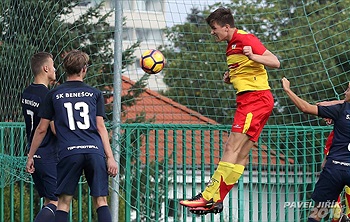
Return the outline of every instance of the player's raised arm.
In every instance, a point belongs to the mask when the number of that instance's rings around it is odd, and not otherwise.
[[[284,90],[292,101],[297,107],[300,111],[307,114],[318,115],[318,109],[316,105],[312,105],[307,102],[296,95],[290,88],[290,83],[288,79],[284,77],[281,79],[283,87]]]
[[[332,100],[330,101],[322,101],[315,104],[317,105],[324,106],[328,106],[340,104],[344,103],[344,100]]]

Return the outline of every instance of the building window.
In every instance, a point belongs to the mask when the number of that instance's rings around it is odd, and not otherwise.
[[[91,0],[84,0],[82,1],[81,1],[77,4],[80,6],[88,6],[91,2]]]
[[[136,3],[136,10],[142,11],[146,11],[161,12],[163,11],[162,6],[162,0],[137,0]]]
[[[80,6],[93,6],[100,3],[102,0],[82,0],[77,4]]]
[[[149,29],[137,28],[136,31],[136,36],[138,41],[143,41],[147,40],[147,36],[149,31]]]
[[[150,41],[161,42],[163,39],[163,34],[162,30],[156,29],[151,29],[140,28],[136,29],[136,34],[137,40],[142,41]]]
[[[131,28],[123,28],[122,37],[123,40],[128,41],[133,41],[133,29]]]
[[[140,11],[146,11],[146,4],[145,0],[137,0],[136,3],[136,9]]]
[[[123,1],[123,9],[126,10],[132,10],[132,2],[130,1]]]

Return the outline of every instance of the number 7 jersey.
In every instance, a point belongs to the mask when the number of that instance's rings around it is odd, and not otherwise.
[[[26,128],[27,142],[28,152],[34,135],[35,130],[40,122],[40,117],[38,117],[38,114],[43,102],[45,97],[49,91],[45,85],[41,84],[35,84],[33,83],[24,90],[21,97],[21,101],[22,111],[24,117]],[[57,162],[56,144],[56,138],[49,127],[48,130],[43,140],[34,156],[36,163],[53,163]]]
[[[57,139],[58,157],[61,159],[67,156],[84,153],[95,153],[104,156],[104,151],[101,138],[97,130],[96,116],[101,116],[105,119],[104,100],[101,91],[80,81],[67,81],[49,92],[46,97],[43,105],[45,108],[40,110],[39,117],[47,119],[54,120]]]

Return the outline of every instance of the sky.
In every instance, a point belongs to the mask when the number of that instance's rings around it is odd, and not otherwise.
[[[199,9],[203,9],[205,7],[209,5],[212,5],[218,2],[230,3],[229,2],[231,1],[227,0],[165,0],[166,4],[166,18],[167,26],[169,27],[176,24],[183,24],[186,20],[187,14],[190,13],[191,9],[195,7]]]

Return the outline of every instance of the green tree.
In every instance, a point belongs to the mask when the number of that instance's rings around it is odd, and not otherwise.
[[[270,124],[287,124],[294,123],[306,125],[314,125],[325,124],[319,118],[302,114],[287,98],[281,89],[280,82],[281,77],[285,76],[289,78],[296,93],[301,96],[306,100],[312,103],[326,100],[341,99],[344,88],[349,80],[349,63],[345,61],[350,57],[348,46],[350,30],[349,28],[350,22],[348,19],[350,14],[349,4],[350,0],[345,0],[332,4],[328,1],[323,1],[296,1],[280,2],[277,6],[273,19],[276,24],[274,29],[276,34],[275,40],[269,43],[277,52],[281,59],[282,66],[280,70],[271,73],[271,84],[279,107],[285,107],[279,110],[275,109],[274,114],[270,120]],[[277,23],[277,21],[285,21],[282,23]]]
[[[91,62],[86,80],[87,83],[107,92],[106,96],[110,95],[113,82],[113,64],[114,60],[112,48],[114,33],[114,28],[108,23],[107,18],[112,15],[113,10],[106,12],[103,6],[104,2],[89,8],[81,14],[72,16],[80,1],[76,0],[54,1],[29,0],[25,1],[19,0],[5,0],[0,2],[0,28],[2,35],[0,42],[0,90],[0,98],[1,104],[0,113],[1,121],[21,121],[22,117],[19,98],[22,91],[32,80],[29,61],[32,54],[39,51],[48,51],[54,55],[55,64],[58,69],[58,74],[57,78],[59,82],[64,82],[64,73],[61,66],[62,59],[67,52],[73,49],[79,49],[86,52],[90,55]],[[123,108],[134,105],[137,97],[143,92],[148,75],[144,75],[142,79],[129,89],[128,93],[121,97]],[[133,52],[140,44],[136,42],[122,52],[122,71],[134,62]],[[112,106],[107,104],[106,109],[108,122],[112,120]],[[143,112],[134,120],[129,120],[126,122],[145,122],[145,116]],[[88,203],[88,195],[82,195],[83,202]],[[120,214],[119,221],[124,221],[125,214]],[[84,185],[83,193],[88,194],[88,187]],[[121,197],[120,205],[122,210],[125,203]],[[77,215],[73,213],[73,220],[78,221]],[[124,153],[125,146],[122,146],[122,153]],[[78,211],[74,207],[73,212]]]
[[[16,1],[5,0],[0,3],[0,29],[3,34],[0,41],[0,53],[1,58],[0,65],[1,102],[2,102],[0,111],[1,121],[18,121],[22,119],[19,97],[22,91],[32,81],[32,76],[29,63],[31,55],[39,51],[46,51],[51,52],[54,56],[55,64],[58,68],[57,75],[58,82],[64,82],[64,72],[61,67],[62,59],[68,50],[79,49],[88,53],[91,60],[87,77],[85,81],[89,84],[97,87],[102,90],[106,87],[111,88],[113,81],[113,53],[112,46],[114,35],[114,28],[108,23],[107,18],[111,16],[114,10],[106,11],[103,6],[104,2],[89,8],[82,14],[73,16],[73,10],[76,9],[80,1],[76,0],[54,1],[50,1],[30,0],[26,1],[14,0]],[[133,52],[139,45],[138,41],[123,51],[123,56],[122,67],[123,69],[134,62]],[[106,111],[110,111],[109,106]]]

